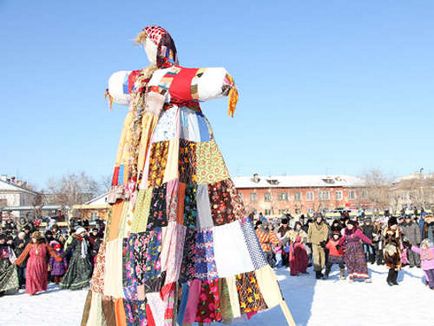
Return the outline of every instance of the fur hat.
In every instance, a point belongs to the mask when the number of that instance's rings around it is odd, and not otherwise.
[[[352,225],[355,227],[357,227],[358,224],[357,221],[353,220],[349,220],[347,223],[347,224],[351,224]]]
[[[31,238],[37,239],[38,240],[42,238],[42,236],[40,232],[38,231],[34,231],[31,236]]]
[[[75,232],[76,235],[79,235],[87,231],[86,230],[86,229],[82,227],[78,227]]]
[[[388,226],[390,227],[394,225],[397,225],[398,223],[397,218],[393,216],[389,218],[388,222]]]

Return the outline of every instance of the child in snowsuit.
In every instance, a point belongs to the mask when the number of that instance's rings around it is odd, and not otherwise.
[[[59,262],[54,259],[54,257],[50,257],[49,261],[50,273],[51,278],[52,278],[54,283],[59,284],[63,275],[64,275],[67,269],[67,263],[66,258],[63,258],[63,260]],[[51,240],[50,245],[55,251],[58,256],[62,256],[63,252],[63,251],[60,244],[56,241],[52,241]]]
[[[421,266],[425,273],[426,280],[430,288],[434,290],[434,250],[433,243],[428,239],[426,239],[421,242],[420,248],[414,245],[411,248],[412,251],[420,255],[421,262]]]
[[[345,279],[345,270],[344,259],[343,257],[344,253],[342,247],[342,239],[341,235],[339,231],[334,231],[327,243],[326,246],[329,252],[328,260],[326,264],[325,279],[327,279],[332,268],[333,264],[338,264],[340,271],[340,279],[343,280]]]

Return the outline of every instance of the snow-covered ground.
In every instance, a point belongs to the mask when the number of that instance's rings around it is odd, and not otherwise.
[[[387,270],[384,266],[369,265],[373,282],[369,284],[363,283],[350,283],[338,280],[337,271],[333,272],[329,280],[325,281],[318,281],[314,280],[313,274],[292,278],[284,268],[277,271],[283,292],[295,319],[298,325],[322,326],[326,325],[339,326],[360,326],[364,325],[375,326],[385,325],[402,326],[434,326],[434,291],[428,289],[422,282],[423,272],[419,269],[404,268],[399,275],[400,286],[389,287],[386,283]],[[31,297],[23,293],[0,298],[0,325],[28,325],[37,326],[48,325],[75,326],[80,324],[82,307],[86,296],[86,291],[76,291],[60,290],[51,285],[49,291],[45,293]],[[237,322],[236,325],[256,325],[271,326],[286,325],[279,307],[253,317],[249,322]]]

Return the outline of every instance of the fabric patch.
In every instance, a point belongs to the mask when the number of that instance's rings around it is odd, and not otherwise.
[[[158,123],[153,133],[152,138],[153,143],[157,142],[168,141],[176,137],[179,137],[178,125],[177,121],[179,120],[179,109],[177,106],[173,106],[173,107],[167,110],[163,111],[159,118]]]
[[[198,184],[197,188],[196,199],[197,211],[198,215],[197,222],[197,226],[199,229],[210,228],[214,226],[212,218],[211,211],[209,196],[208,191],[208,186],[203,184]]]
[[[267,306],[261,293],[258,284],[256,277],[254,272],[249,272],[236,275],[236,285],[239,299],[240,307],[241,314],[245,314],[249,313],[256,312],[267,309]]]
[[[164,141],[162,142],[157,142],[152,144],[150,152],[149,165],[148,182],[148,186],[151,187],[156,186],[160,186],[163,182],[164,174],[166,167],[168,157],[169,147],[169,141]]]
[[[145,190],[140,189],[137,196],[136,203],[133,214],[133,218],[131,228],[131,233],[137,233],[144,232],[146,229],[148,221],[153,191],[153,188],[149,188]]]
[[[214,252],[218,275],[221,278],[255,270],[246,244],[244,238],[239,221],[236,221],[232,223],[214,227],[213,229],[214,243]]]
[[[180,273],[183,254],[184,242],[185,241],[186,229],[184,226],[180,225],[175,222],[169,222],[168,226],[163,228],[162,244],[161,259],[161,270],[166,272],[165,284],[167,284],[178,281]]]
[[[178,196],[178,190],[179,184],[178,180],[173,180],[167,183],[166,202],[166,209],[168,217],[169,222],[172,221],[177,221]]]
[[[143,301],[135,300],[123,300],[126,317],[127,326],[145,325],[147,324],[146,311],[146,304],[144,300]]]
[[[204,116],[203,114],[199,113],[197,115],[197,119],[199,128],[200,136],[200,141],[203,142],[208,142],[212,140],[213,139],[212,130],[208,121]]]
[[[167,207],[166,202],[167,184],[164,184],[160,187],[153,188],[150,210],[147,227],[148,230],[151,230],[156,227],[160,227],[167,226],[168,221],[167,218],[167,213],[166,211]]]
[[[192,228],[187,228],[186,231],[183,254],[180,277],[179,278],[181,282],[186,282],[194,279],[195,271],[195,263],[194,265],[195,257],[195,247],[196,235],[197,231]]]
[[[244,208],[241,198],[233,183],[231,179],[229,179],[212,184],[208,185],[209,194],[211,205],[211,211],[213,220],[215,225],[221,225],[235,221],[235,220],[243,218],[246,214]]]
[[[215,321],[221,321],[222,317],[220,307],[219,282],[217,279],[212,281],[202,281],[200,293],[199,298],[199,303],[197,312],[196,321],[197,322],[209,323]]]
[[[106,244],[104,241],[100,246],[98,253],[96,257],[96,262],[94,266],[94,269],[92,277],[90,284],[90,289],[92,292],[99,293],[103,293],[104,289],[104,280],[105,262],[105,258]]]
[[[217,271],[214,254],[213,234],[212,230],[204,230],[196,233],[195,253],[194,255],[195,273],[194,277],[198,279],[205,280],[213,280],[218,278]]]
[[[146,245],[145,256],[144,260],[145,262],[144,281],[159,277],[158,276],[161,274],[161,263],[160,258],[162,242],[162,229],[158,227],[153,230],[149,231],[149,235],[146,239]]]
[[[196,183],[197,179],[196,170],[197,163],[196,162],[196,143],[181,139],[180,140],[178,165],[179,181],[187,184]]]
[[[186,140],[194,142],[200,142],[201,140],[199,127],[198,122],[197,113],[187,108],[181,108],[180,111],[180,138]]]
[[[232,309],[228,284],[226,278],[222,278],[220,279],[219,280],[219,285],[220,303],[221,313],[223,322],[225,322],[229,323],[234,319],[234,315]]]
[[[224,180],[229,179],[229,173],[222,156],[215,141],[206,142],[198,143],[196,148],[197,162],[197,183],[202,184],[212,184]]]
[[[168,157],[166,165],[166,169],[164,173],[164,177],[163,182],[164,183],[174,180],[177,180],[179,175],[178,167],[179,161],[179,152],[180,142],[179,138],[175,139],[174,139],[169,142],[169,148]]]
[[[123,274],[122,270],[123,264],[122,253],[123,239],[117,239],[112,241],[107,242],[106,247],[106,260],[105,264],[104,285],[104,295],[109,296],[116,298],[123,298],[123,285],[122,280]]]
[[[191,184],[187,185],[187,186],[185,190],[184,207],[183,224],[188,228],[196,228],[197,222],[197,218],[198,214],[196,201],[197,185]]]
[[[244,219],[240,220],[241,227],[247,247],[255,269],[259,269],[267,265],[267,262],[254,229],[252,222],[248,217]]]
[[[146,294],[147,302],[150,307],[154,321],[155,321],[155,325],[165,325],[164,322],[164,317],[165,311],[167,307],[167,302],[166,302],[161,298],[160,293],[156,292],[151,292],[153,293],[148,293]]]

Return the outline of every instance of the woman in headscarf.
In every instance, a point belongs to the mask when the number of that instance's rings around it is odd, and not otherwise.
[[[344,252],[344,261],[348,271],[349,281],[352,282],[357,279],[363,279],[366,283],[371,281],[369,277],[367,264],[363,248],[363,243],[372,244],[371,240],[365,236],[359,227],[357,222],[353,220],[347,221],[346,227],[343,232],[343,236],[341,240],[345,249]]]
[[[297,276],[301,273],[303,274],[307,274],[308,261],[308,257],[307,252],[305,246],[307,239],[307,233],[302,230],[302,225],[298,220],[294,226],[293,230],[288,231],[285,237],[289,238],[290,242],[290,251],[289,256],[290,274],[293,276]]]
[[[63,259],[58,256],[52,248],[47,244],[39,231],[32,232],[31,243],[29,243],[16,261],[16,265],[20,266],[26,259],[29,255],[26,266],[26,293],[33,295],[40,291],[44,291],[47,290],[48,280],[48,255],[54,257],[55,261],[60,261]]]
[[[0,296],[10,292],[16,292],[19,286],[18,281],[18,277],[15,265],[13,264],[16,258],[11,246],[6,243],[6,235],[0,233]]]
[[[83,227],[79,227],[75,232],[71,244],[67,248],[63,255],[64,256],[71,256],[68,266],[68,269],[63,278],[59,287],[74,290],[80,289],[88,286],[91,278],[92,270],[92,265],[90,259],[89,244],[86,238],[86,231]]]

